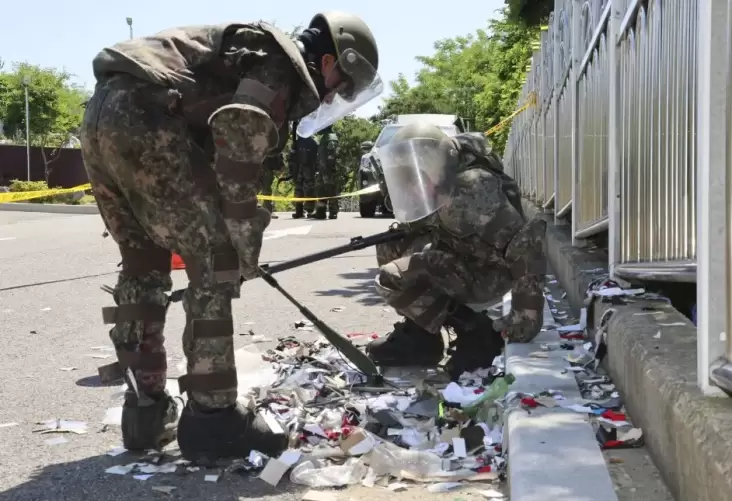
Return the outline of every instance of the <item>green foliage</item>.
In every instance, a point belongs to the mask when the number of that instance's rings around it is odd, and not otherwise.
[[[69,204],[76,205],[80,203],[80,200],[75,198],[75,193],[66,193],[57,195],[30,199],[22,202],[25,203],[55,204]],[[44,181],[13,180],[8,188],[10,192],[27,192],[48,190],[49,188],[48,184]]]
[[[21,63],[13,65],[12,71],[0,74],[0,119],[3,123],[7,137],[18,138],[19,142],[25,143],[25,92],[24,79],[29,79],[28,90],[30,118],[30,128],[31,144],[39,146],[57,148],[69,140],[70,136],[77,133],[83,114],[83,104],[89,97],[88,92],[70,82],[71,75],[64,71]]]
[[[415,85],[410,86],[403,74],[391,84],[392,93],[385,101],[375,119],[382,119],[396,114],[417,113],[439,113],[456,114],[469,120],[474,130],[486,131],[511,114],[517,107],[517,101],[524,81],[526,68],[532,54],[532,46],[539,38],[539,28],[525,26],[508,19],[508,9],[503,9],[498,18],[490,21],[486,30],[479,30],[472,34],[436,42],[434,55],[417,57],[423,66],[415,78]],[[498,153],[503,151],[510,127],[505,127],[489,138]]]
[[[508,7],[508,20],[514,23],[535,27],[546,23],[554,7],[554,0],[505,0],[505,3]]]
[[[366,141],[374,141],[378,135],[381,129],[379,124],[369,120],[351,115],[339,121],[333,126],[339,140],[338,155],[338,167],[342,177],[342,192],[351,191],[355,188],[358,170],[361,158],[363,154],[361,150],[361,144]]]

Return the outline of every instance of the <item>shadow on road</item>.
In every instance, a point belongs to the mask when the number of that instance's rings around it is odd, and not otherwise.
[[[352,285],[349,285],[343,288],[315,291],[315,294],[322,297],[333,297],[337,296],[349,299],[354,299],[359,303],[368,306],[372,306],[381,304],[385,304],[383,300],[376,291],[374,284],[374,279],[378,273],[378,268],[370,268],[363,271],[338,274],[340,278],[356,282]]]
[[[144,481],[133,478],[133,474],[120,475],[105,473],[106,468],[142,461],[144,457],[129,453],[113,457],[105,455],[88,457],[81,460],[44,466],[35,470],[27,481],[0,493],[0,501],[32,501],[43,500],[70,501],[111,501],[135,499],[141,501],[167,499],[186,500],[235,501],[239,499],[280,499],[289,501],[306,488],[288,482],[288,474],[283,478],[277,488],[273,488],[252,474],[205,469],[190,473],[184,466],[178,466],[176,473],[158,474]],[[168,495],[153,488],[167,485],[176,488]],[[205,481],[204,475],[222,474],[216,483]],[[168,463],[176,458],[164,459]]]

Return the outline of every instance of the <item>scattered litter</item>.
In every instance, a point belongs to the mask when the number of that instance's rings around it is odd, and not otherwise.
[[[153,491],[165,493],[170,495],[177,488],[173,486],[153,486],[152,489]]]
[[[208,474],[204,476],[204,481],[209,482],[217,482],[220,476],[221,475],[215,474]]]
[[[153,474],[141,474],[139,475],[133,475],[133,478],[137,480],[144,481],[154,476]]]
[[[77,370],[77,368],[75,367],[63,367],[59,369],[62,371],[69,372]]]
[[[270,459],[260,474],[259,478],[272,486],[276,487],[283,476],[290,469],[290,465],[278,459]]]
[[[434,493],[438,493],[445,492],[457,489],[463,486],[463,484],[459,482],[445,482],[441,483],[438,483],[430,485],[427,488],[428,492]]]
[[[301,320],[293,324],[295,328],[300,331],[304,331],[313,332],[314,328],[313,323],[307,320]]]
[[[106,454],[110,456],[115,457],[125,453],[128,450],[123,447],[119,446],[118,446],[109,450]]]
[[[337,497],[336,493],[311,490],[309,490],[302,496],[302,501],[337,501]]]
[[[44,307],[46,308],[42,308],[41,311],[51,311],[51,308],[49,307]]]
[[[661,337],[661,330],[660,330],[652,337],[655,339],[660,339]]]
[[[106,469],[105,472],[111,474],[121,475],[125,475],[131,472],[135,467],[136,463],[125,465],[117,465]]]
[[[7,428],[17,426],[20,424],[16,422],[8,422],[6,423],[0,423],[0,428]]]
[[[488,499],[496,499],[500,500],[505,499],[504,494],[494,489],[488,489],[484,490],[474,490],[473,492],[482,496]]]
[[[345,307],[344,307],[338,306],[340,307],[335,307],[330,310],[332,312],[341,312],[345,310]]]
[[[40,434],[53,433],[65,433],[84,434],[88,432],[88,427],[87,422],[60,419],[56,419],[36,423],[44,427],[33,431]]]
[[[67,439],[63,437],[56,437],[54,438],[48,439],[44,441],[47,445],[58,445],[66,443],[68,443]]]
[[[121,406],[117,407],[112,407],[107,409],[104,417],[102,421],[102,424],[113,426],[121,426],[122,412],[122,407]]]
[[[107,359],[112,357],[112,355],[110,354],[91,354],[87,356],[90,356],[91,358],[98,359]]]

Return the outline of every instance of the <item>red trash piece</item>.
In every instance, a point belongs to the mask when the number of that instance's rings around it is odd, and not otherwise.
[[[539,403],[533,398],[527,397],[525,397],[521,399],[521,404],[524,406],[531,408],[535,408],[539,406]]]
[[[625,414],[609,410],[604,411],[601,416],[612,421],[627,421]]]
[[[171,266],[173,270],[181,270],[186,268],[185,264],[182,258],[182,257],[175,253],[173,253],[172,256],[171,262]]]

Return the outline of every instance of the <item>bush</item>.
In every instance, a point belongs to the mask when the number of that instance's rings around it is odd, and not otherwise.
[[[75,193],[65,193],[67,194],[62,194],[45,197],[35,198],[29,200],[21,201],[27,203],[54,204],[68,204],[77,205],[81,202],[74,197]],[[12,180],[9,189],[10,192],[25,192],[47,190],[50,189],[45,181],[34,181]]]

